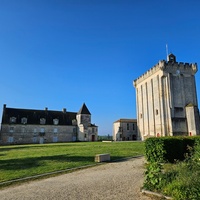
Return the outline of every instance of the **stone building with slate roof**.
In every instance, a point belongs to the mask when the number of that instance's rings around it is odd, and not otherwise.
[[[4,103],[3,110],[2,121],[0,135],[0,144],[17,144],[40,143],[67,142],[74,141],[96,141],[98,136],[98,128],[95,124],[91,124],[91,114],[84,102],[79,112],[68,112],[65,108],[61,111],[57,111],[49,110],[46,108],[43,110],[23,109],[15,108],[8,108]]]

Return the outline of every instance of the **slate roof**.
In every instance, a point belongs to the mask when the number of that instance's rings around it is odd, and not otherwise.
[[[126,123],[130,123],[137,122],[137,119],[120,119],[116,121],[113,123],[117,122]]]
[[[91,114],[88,109],[86,105],[84,104],[86,103],[84,103],[78,113],[79,114],[87,114],[91,115]]]
[[[27,118],[27,124],[40,124],[40,119],[42,118],[46,119],[46,121],[45,125],[53,125],[53,119],[59,119],[59,121],[58,125],[72,125],[72,120],[76,119],[77,112],[70,112],[47,110],[41,110],[25,109],[11,108],[7,108],[5,105],[4,107],[2,119],[2,124],[8,124],[10,123],[10,119],[11,117],[15,117],[16,119],[16,123],[14,124],[21,124],[21,120],[23,117]]]

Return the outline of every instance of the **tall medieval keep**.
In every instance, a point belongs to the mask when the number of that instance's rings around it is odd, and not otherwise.
[[[65,142],[76,141],[97,141],[98,133],[98,128],[95,124],[91,124],[91,114],[87,107],[84,103],[78,112],[68,112],[65,108],[61,111],[57,111],[49,110],[46,108],[43,110],[23,109],[13,108],[8,108],[4,103],[3,111],[1,128],[0,133],[0,144],[15,144],[38,143]]]
[[[143,140],[149,137],[188,135],[192,136],[200,134],[200,119],[199,114],[195,79],[195,75],[197,71],[197,64],[192,64],[179,62],[176,62],[176,58],[173,54],[169,54],[167,61],[163,60],[153,67],[140,77],[133,81],[134,86],[136,90],[137,114],[138,133],[141,139]]]

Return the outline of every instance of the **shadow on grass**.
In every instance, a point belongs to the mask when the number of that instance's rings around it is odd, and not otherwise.
[[[93,158],[91,157],[70,156],[66,155],[58,155],[54,156],[45,156],[34,158],[22,158],[16,159],[0,160],[0,170],[18,170],[34,168],[44,165],[45,160],[46,161],[50,161],[67,162],[88,162],[86,161],[91,162],[93,161]]]
[[[82,146],[88,146],[85,142],[79,143],[81,142],[68,142],[64,143],[55,143],[39,144],[31,144],[23,145],[25,144],[19,145],[9,145],[8,147],[4,146],[0,146],[0,150],[1,152],[5,151],[16,150],[26,149],[30,149],[35,148],[33,149],[42,148],[51,148],[56,146],[57,147],[66,147],[64,146],[71,148],[69,147]],[[96,144],[95,142],[92,144]]]
[[[61,155],[57,155],[55,156],[46,156],[34,158],[22,158],[16,159],[0,160],[0,170],[20,170],[27,169],[36,168],[43,165],[45,161],[51,161],[66,162],[70,163],[70,161],[73,165],[73,162],[82,162],[84,166],[87,163],[94,163],[94,156],[79,156]],[[123,159],[124,157],[117,156],[113,156],[111,159],[111,162],[117,160]]]

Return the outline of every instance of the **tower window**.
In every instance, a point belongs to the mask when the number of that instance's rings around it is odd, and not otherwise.
[[[158,109],[156,109],[156,115],[158,115]]]
[[[175,112],[182,112],[183,111],[183,107],[174,107]]]

